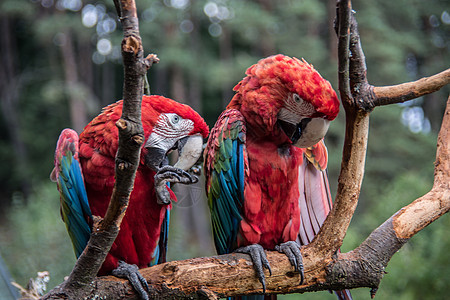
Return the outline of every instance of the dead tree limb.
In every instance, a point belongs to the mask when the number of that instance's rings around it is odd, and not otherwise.
[[[450,83],[450,68],[432,76],[423,78],[416,81],[390,86],[372,87],[375,99],[373,100],[375,106],[386,105],[396,103],[400,103],[423,96],[424,95],[432,93],[439,90],[444,86]]]
[[[356,26],[351,26],[352,16],[351,0],[338,1],[337,13],[339,66],[339,90],[342,102],[346,115],[346,124],[343,154],[337,192],[333,208],[330,212],[317,236],[301,253],[306,256],[312,256],[318,253],[322,253],[317,259],[330,258],[337,250],[341,246],[352,217],[357,205],[363,177],[368,137],[369,121],[369,113],[359,108],[353,90],[356,77],[362,83],[366,82],[365,76],[366,72],[364,57],[359,57],[359,65],[350,60],[351,43],[352,33],[351,29],[356,30]]]

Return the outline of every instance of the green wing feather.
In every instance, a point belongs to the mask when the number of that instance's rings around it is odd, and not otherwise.
[[[245,144],[245,121],[241,113],[236,110],[226,110],[219,118],[211,132],[205,152],[205,165],[206,187],[209,207],[211,214],[212,226],[216,248],[219,254],[230,253],[236,248],[237,239],[239,228],[239,223],[242,219],[244,185],[247,156]]]
[[[60,136],[55,153],[55,168],[52,173],[51,178],[57,182],[57,186],[60,193],[61,216],[65,224],[73,245],[76,256],[79,257],[85,248],[90,237],[91,229],[89,225],[89,220],[92,220],[92,216],[88,201],[81,169],[78,159],[78,136],[76,132],[70,129],[64,129]]]

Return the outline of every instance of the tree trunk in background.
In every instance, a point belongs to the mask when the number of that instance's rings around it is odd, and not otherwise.
[[[91,91],[95,91],[94,82],[94,74],[93,69],[92,56],[93,52],[91,43],[89,41],[85,41],[81,40],[77,45],[78,54],[77,59],[79,70],[80,77],[80,81],[84,83]],[[112,70],[109,71],[112,72]]]
[[[179,201],[174,206],[175,208],[173,212],[179,224],[178,228],[182,228],[186,234],[182,235],[182,240],[181,245],[187,248],[194,243],[199,246],[194,248],[201,253],[189,253],[194,256],[207,255],[212,252],[201,252],[211,248],[212,242],[211,237],[210,226],[207,211],[206,200],[204,194],[204,185],[198,183],[194,185],[177,184],[173,187]],[[188,100],[191,98],[186,97],[186,88],[185,80],[182,68],[178,65],[174,65],[170,68],[171,72],[170,79],[171,77],[171,97],[176,101],[193,106]]]
[[[0,57],[1,61],[0,74],[1,105],[3,115],[9,136],[13,145],[15,161],[15,168],[12,172],[19,174],[21,190],[25,199],[30,195],[31,189],[31,182],[28,180],[31,176],[27,176],[28,172],[28,162],[26,146],[21,136],[20,123],[18,109],[18,103],[21,85],[21,80],[15,73],[15,58],[16,46],[10,32],[11,19],[3,15],[0,21]]]
[[[190,104],[186,102],[186,92],[184,76],[182,68],[178,65],[175,64],[170,67],[170,85],[171,89],[170,94],[171,97],[178,102],[188,104]]]
[[[436,133],[439,132],[441,125],[443,115],[445,108],[445,103],[439,100],[448,95],[449,88],[444,87],[444,94],[446,89],[448,93],[443,96],[439,93],[435,93],[424,96],[425,99],[422,104],[422,109],[423,107],[425,117],[429,119],[432,131]],[[443,50],[438,52],[438,55],[428,56],[424,56],[417,58],[419,60],[417,74],[415,74],[416,78],[415,79],[420,78],[424,76],[429,76],[428,72],[422,69],[427,69],[428,65],[435,63],[437,61],[442,63],[442,69],[446,69],[445,61],[449,61],[445,57],[448,51],[446,46]],[[426,36],[434,36],[437,34],[433,31],[437,29],[432,27],[429,21],[429,17],[425,15],[422,17],[423,29]]]
[[[428,98],[423,101],[422,107],[424,111],[425,117],[429,119],[432,132],[438,132],[441,126],[442,119],[443,113],[445,106],[443,106],[443,102],[441,101],[442,97],[441,95],[437,93],[427,95],[423,97]]]
[[[328,42],[327,46],[329,50],[329,60],[333,62],[333,61],[337,61],[338,57],[338,46],[336,33],[334,27],[335,18],[336,12],[336,1],[334,0],[328,0],[327,3],[327,19],[329,24],[328,25]]]
[[[155,67],[149,75],[148,73],[148,80],[150,81],[152,77],[152,82],[154,82],[154,84],[150,84],[150,89],[151,94],[156,95],[168,95],[168,84],[167,86],[168,78],[168,72],[166,68]]]
[[[260,32],[260,37],[261,35],[260,41],[261,41],[260,45],[262,54],[262,58],[265,57],[276,54],[276,48],[274,40],[272,37],[272,35],[267,32],[267,29],[264,29],[263,32]],[[259,3],[264,10],[270,13],[273,9],[273,5],[272,1],[268,0],[258,0]]]
[[[225,25],[221,27],[223,28],[222,33],[219,38],[219,49],[220,61],[222,66],[227,67],[232,63],[233,50],[232,49],[232,42],[231,33]],[[222,110],[226,107],[230,101],[233,95],[232,87],[234,86],[225,80],[222,80]]]
[[[201,116],[203,111],[202,106],[202,89],[197,70],[192,70],[189,74],[188,82],[189,88],[188,102],[196,112],[197,111]],[[189,45],[195,61],[200,62],[202,49],[201,44],[201,39],[199,30],[200,26],[198,19],[194,17],[190,20],[193,22],[193,30],[190,34]]]
[[[178,201],[174,205],[173,213],[176,217],[176,221],[179,229],[183,230],[182,242],[178,245],[193,252],[189,254],[193,257],[207,256],[215,254],[213,247],[210,219],[204,189],[204,181],[202,177],[197,184],[186,185],[178,184],[174,186],[174,192],[176,193]],[[196,245],[196,247],[192,247],[192,245]],[[169,246],[169,253],[170,251],[170,244]]]
[[[78,79],[78,71],[73,43],[73,36],[69,29],[66,29],[64,33],[65,37],[65,41],[61,44],[61,52],[63,59],[63,65],[65,74],[66,86],[69,98],[70,113],[72,126],[74,130],[80,134],[87,122],[86,107],[86,103],[85,99],[79,99],[78,95],[80,95],[80,90],[79,90],[81,86]]]
[[[115,85],[116,79],[116,75],[114,71],[114,67],[112,63],[105,63],[101,65],[102,75],[102,92],[101,97],[102,107],[109,104],[113,103],[122,98],[121,96],[117,97],[115,95],[116,83]]]

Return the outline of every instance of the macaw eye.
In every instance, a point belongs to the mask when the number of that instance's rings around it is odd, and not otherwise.
[[[173,115],[172,118],[172,120],[171,120],[173,124],[177,124],[179,122],[180,118],[178,115]]]
[[[294,101],[298,103],[299,103],[303,100],[298,94],[294,93],[293,96]]]

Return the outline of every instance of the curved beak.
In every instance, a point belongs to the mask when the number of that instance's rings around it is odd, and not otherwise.
[[[184,137],[171,143],[166,140],[150,136],[145,146],[147,150],[145,158],[145,164],[149,167],[156,171],[161,167],[168,164],[168,158],[167,156],[170,151],[177,149],[179,154],[178,160],[175,164],[174,167],[185,170],[187,170],[194,165],[202,154],[203,138],[199,135],[193,135]]]
[[[177,162],[175,163],[174,167],[179,168],[185,170],[189,169],[195,164],[202,154],[203,150],[203,139],[201,135],[194,135],[183,138],[178,142],[182,147],[178,147],[179,158]],[[184,145],[180,144],[184,143]]]
[[[292,141],[293,145],[299,148],[305,148],[310,147],[318,143],[323,138],[327,132],[330,122],[331,121],[321,118],[303,118],[299,123],[295,124],[281,120],[277,120],[285,133],[290,139]]]

